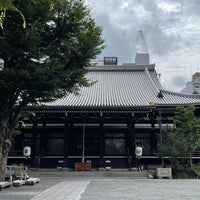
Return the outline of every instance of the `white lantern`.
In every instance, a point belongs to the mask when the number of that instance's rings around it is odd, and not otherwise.
[[[31,148],[29,146],[25,146],[27,147],[24,147],[23,151],[23,155],[26,157],[29,157],[31,154]]]
[[[142,147],[137,146],[135,149],[135,153],[136,157],[141,157],[142,155]]]

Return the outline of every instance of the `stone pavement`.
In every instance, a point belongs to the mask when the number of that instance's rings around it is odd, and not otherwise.
[[[71,200],[140,200],[200,200],[200,180],[198,179],[177,180],[161,179],[152,179],[142,178],[140,172],[128,171],[112,171],[108,172],[104,171],[79,172],[69,171],[58,171],[54,170],[40,170],[30,172],[31,176],[37,177],[41,179],[40,183],[32,186],[12,187],[4,190],[0,192],[0,200]],[[133,176],[136,173],[138,177]]]
[[[66,181],[57,184],[49,188],[43,192],[39,194],[30,200],[78,200],[81,198],[81,194],[83,193],[89,182],[90,181],[74,181],[68,182],[70,181]]]
[[[102,179],[97,180],[92,180],[88,185],[85,191],[81,196],[81,200],[200,200],[200,180],[193,179],[189,180],[181,180],[159,179]]]

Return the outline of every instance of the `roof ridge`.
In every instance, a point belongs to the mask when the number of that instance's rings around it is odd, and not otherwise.
[[[151,76],[147,67],[145,67],[145,73],[148,77],[148,79],[152,85],[153,87],[156,91],[158,93],[160,90],[156,85]]]
[[[155,64],[145,65],[136,65],[134,62],[133,65],[122,65],[124,64],[120,65],[101,65],[86,67],[87,70],[92,71],[142,71],[146,69],[144,68],[147,68],[151,70],[154,70],[155,68]]]

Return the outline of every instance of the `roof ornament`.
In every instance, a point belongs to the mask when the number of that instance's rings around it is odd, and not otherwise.
[[[161,90],[160,90],[157,96],[159,98],[163,98],[163,95]]]
[[[155,102],[156,101],[152,100],[149,102],[150,106],[155,106]]]

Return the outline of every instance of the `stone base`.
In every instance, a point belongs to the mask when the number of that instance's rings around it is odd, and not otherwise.
[[[167,178],[172,179],[172,172],[171,168],[156,168],[156,176],[158,179]]]

